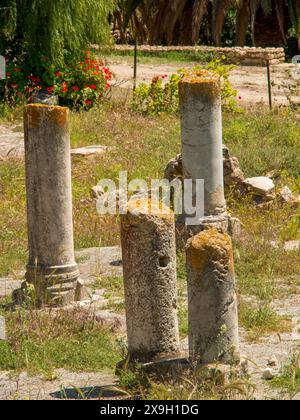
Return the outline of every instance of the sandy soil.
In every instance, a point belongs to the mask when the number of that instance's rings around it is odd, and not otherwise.
[[[232,71],[230,80],[234,88],[237,89],[240,103],[244,106],[251,106],[258,103],[269,104],[268,94],[267,71],[265,67],[247,67],[237,67]],[[154,76],[162,74],[170,75],[175,72],[180,68],[193,68],[197,63],[176,63],[178,64],[156,65],[150,65],[140,64],[138,67],[138,78],[137,82],[150,82]],[[285,95],[279,90],[277,85],[281,85],[283,81],[287,81],[287,75],[294,67],[289,64],[283,64],[281,65],[272,66],[271,71],[271,80],[277,86],[273,86],[273,101],[275,105],[285,105],[288,103]],[[131,88],[133,84],[133,64],[126,60],[117,62],[112,60],[111,67],[116,76],[117,84],[121,83],[121,86],[125,88]]]

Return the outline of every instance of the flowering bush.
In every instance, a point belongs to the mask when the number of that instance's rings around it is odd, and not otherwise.
[[[168,77],[167,75],[154,77],[150,85],[143,83],[138,86],[134,93],[132,103],[132,108],[134,111],[149,115],[157,115],[163,112],[171,113],[178,112],[179,108],[179,99],[178,84],[187,72],[187,70],[181,69],[175,74],[171,75],[169,81],[165,83]],[[222,88],[221,92],[223,109],[231,111],[238,111],[239,109],[236,101],[237,91],[233,89],[229,79],[231,70],[235,67],[224,64],[220,59],[216,59],[208,64],[207,69],[219,75],[222,81]],[[200,67],[196,67],[195,70],[201,69]]]
[[[8,102],[14,105],[26,101],[30,102],[35,92],[40,90],[44,90],[51,94],[59,96],[61,105],[65,105],[75,109],[83,108],[88,109],[92,108],[100,99],[104,97],[111,88],[111,82],[113,78],[112,72],[104,65],[96,60],[94,55],[86,51],[83,61],[63,68],[56,68],[50,67],[48,73],[41,76],[34,75],[27,69],[12,62],[7,63],[7,78],[0,87],[0,94]]]
[[[133,96],[132,105],[133,110],[139,112],[150,115],[156,115],[165,112],[172,113],[178,111],[179,100],[178,84],[184,73],[181,71],[172,75],[167,83],[163,83],[168,79],[168,75],[162,75],[154,77],[150,85],[144,83],[140,84],[136,89]]]

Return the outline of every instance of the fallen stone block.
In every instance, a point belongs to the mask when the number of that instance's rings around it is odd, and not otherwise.
[[[261,196],[265,196],[269,195],[273,193],[275,189],[275,185],[273,181],[269,178],[265,177],[255,177],[251,178],[248,178],[244,180],[244,184],[248,189],[251,192],[256,195]]]

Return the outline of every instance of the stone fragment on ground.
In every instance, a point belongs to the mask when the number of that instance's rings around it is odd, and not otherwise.
[[[274,379],[276,375],[274,371],[270,368],[268,368],[264,370],[262,377],[263,379],[269,381]]]
[[[73,149],[71,151],[71,155],[84,156],[89,157],[87,156],[97,155],[101,155],[105,153],[105,152],[109,150],[109,147],[107,146],[93,145],[94,146],[89,146]]]
[[[297,207],[300,203],[300,196],[295,196],[291,190],[286,186],[279,191],[278,195],[279,201],[283,204],[295,204]]]
[[[22,281],[11,279],[13,278],[0,278],[0,298],[3,298],[8,296],[12,294],[14,290],[21,288],[22,282]]]
[[[91,188],[91,192],[92,198],[95,198],[93,199],[97,200],[102,196],[103,196],[105,192],[102,186],[98,185],[96,186],[95,186]]]
[[[244,180],[244,184],[249,190],[251,192],[256,195],[265,197],[266,196],[270,195],[274,192],[275,188],[275,185],[271,178],[263,177],[254,177],[252,178],[248,178]]]
[[[15,158],[21,158],[24,154],[24,137],[23,132],[17,131],[17,127],[15,125],[11,126],[6,126],[0,125],[0,160]]]
[[[18,127],[14,125],[8,126],[0,125],[0,160],[10,159],[15,158],[22,158],[24,155],[24,137],[23,130],[18,131]],[[86,157],[97,155],[101,155],[110,150],[108,146],[97,145],[85,146],[87,147],[76,148],[71,150],[71,155],[75,156],[79,156]]]
[[[243,172],[240,167],[239,161],[236,157],[232,157],[230,154],[229,150],[224,144],[223,148],[223,152],[224,174],[224,182],[226,186],[238,185],[242,183],[244,181],[245,177],[244,173]]]
[[[290,241],[284,242],[281,246],[278,242],[272,241],[271,244],[273,247],[278,249],[282,247],[284,251],[288,252],[292,252],[297,251],[300,249],[300,240],[292,240],[294,241]]]

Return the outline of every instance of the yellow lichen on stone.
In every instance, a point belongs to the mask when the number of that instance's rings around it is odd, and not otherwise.
[[[28,128],[37,128],[41,123],[45,123],[47,121],[55,122],[59,126],[65,126],[68,122],[69,110],[67,107],[53,106],[41,104],[30,104],[25,107],[24,114],[24,118],[28,124]]]
[[[139,199],[130,200],[127,207],[128,213],[132,214],[143,215],[148,215],[163,219],[172,222],[174,221],[174,214],[172,210],[160,201],[156,201],[149,198],[137,198]]]
[[[190,96],[198,95],[199,94],[211,97],[216,98],[220,97],[221,89],[221,84],[220,77],[215,73],[204,70],[194,70],[187,73],[184,77],[179,83],[179,90],[180,100],[184,101]]]
[[[210,229],[202,232],[195,236],[188,242],[187,249],[188,254],[191,266],[200,272],[204,270],[209,261],[220,261],[225,267],[227,264],[229,271],[234,272],[234,263],[232,242],[230,236],[220,232],[215,229]]]
[[[220,78],[216,73],[203,69],[199,69],[201,70],[194,70],[187,73],[181,81],[180,83],[197,84],[217,84],[220,82]]]

